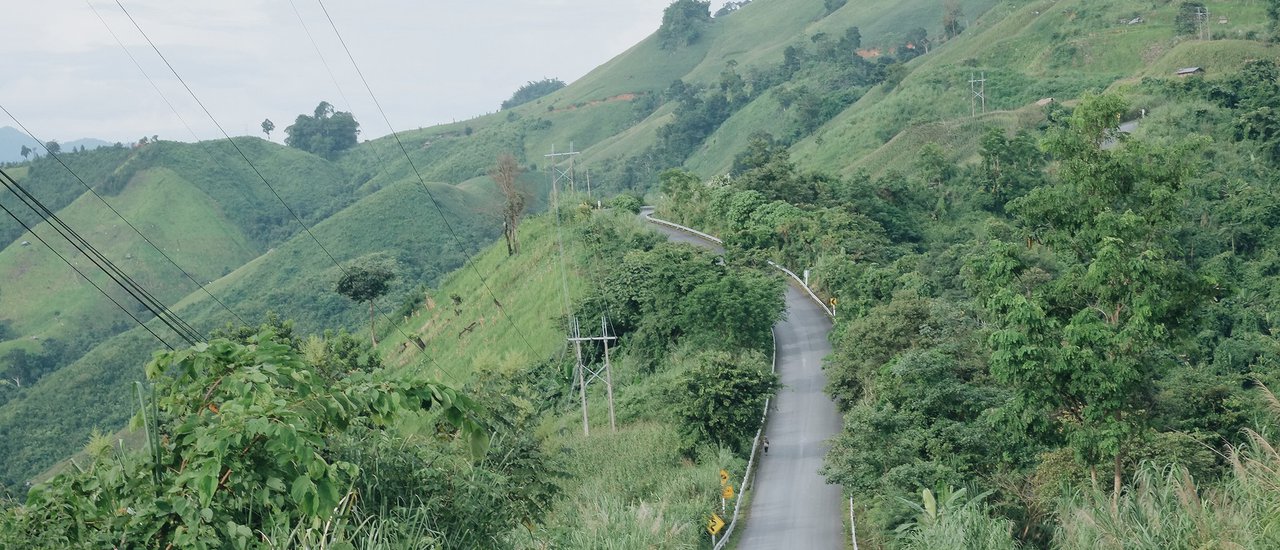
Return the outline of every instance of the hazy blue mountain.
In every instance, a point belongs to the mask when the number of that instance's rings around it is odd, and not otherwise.
[[[39,147],[39,143],[20,130],[6,126],[0,128],[0,162],[11,162],[24,160],[19,151],[25,145],[43,155],[43,149]],[[92,138],[83,138],[70,141],[59,142],[64,150],[69,151],[83,146],[87,149],[93,149],[103,146],[111,145],[111,143],[103,140]]]

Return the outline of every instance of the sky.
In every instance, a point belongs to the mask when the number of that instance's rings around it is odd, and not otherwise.
[[[319,4],[326,9],[396,131],[462,120],[493,111],[523,83],[553,76],[570,83],[657,30],[667,0],[124,0],[119,1],[222,127],[232,135],[261,134],[260,123],[268,117],[278,126],[271,139],[282,142],[284,129],[299,114],[312,112],[321,99],[354,114],[361,126],[363,140],[390,133]],[[0,0],[0,27],[7,39],[0,65],[0,104],[42,141],[89,137],[128,143],[145,136],[184,141],[221,137],[219,131],[114,0],[55,1]],[[14,119],[0,111],[0,126],[20,126]]]

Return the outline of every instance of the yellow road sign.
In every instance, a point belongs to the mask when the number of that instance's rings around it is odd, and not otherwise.
[[[729,473],[723,469],[719,471],[720,480],[723,485],[727,484],[729,479]]]
[[[712,535],[718,534],[723,528],[726,525],[723,519],[715,513],[713,513],[707,524],[707,531]]]
[[[734,497],[734,490],[732,485],[727,485],[723,487],[722,493],[722,497],[726,499],[730,499]]]

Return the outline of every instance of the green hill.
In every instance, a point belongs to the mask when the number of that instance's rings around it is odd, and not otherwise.
[[[316,332],[335,327],[357,328],[366,319],[359,309],[332,290],[340,273],[312,235],[341,263],[381,251],[397,259],[402,267],[401,284],[379,307],[393,310],[409,289],[429,283],[452,270],[497,232],[495,194],[484,184],[456,180],[460,185],[428,184],[457,237],[450,233],[416,177],[366,182],[367,177],[348,175],[341,165],[249,137],[239,143],[281,197],[312,229],[306,234],[265,185],[225,142],[186,144],[162,142],[139,148],[100,178],[85,180],[162,250],[240,318],[255,324],[271,311],[294,320],[301,331]],[[0,368],[15,384],[0,389],[0,432],[4,433],[5,478],[11,483],[44,468],[81,444],[91,429],[116,428],[130,414],[129,387],[142,373],[136,368],[157,344],[141,330],[130,326],[128,317],[52,255],[27,234],[0,251],[0,272],[7,273],[0,300],[5,341],[0,342]],[[40,193],[61,188],[44,182],[34,170],[22,180],[52,206],[66,202],[58,214],[148,290],[203,332],[236,320],[87,192],[67,201],[72,192]],[[380,166],[393,173],[406,162],[388,156]],[[78,411],[65,408],[67,393],[77,394]],[[78,252],[67,256],[84,269],[92,267]],[[98,284],[110,289],[104,274],[88,272]],[[49,239],[60,253],[71,247]],[[35,228],[42,236],[56,236],[43,227]],[[527,181],[535,194],[541,182]]]
[[[236,141],[312,230],[305,234],[226,142],[111,148],[66,155],[73,168],[234,311],[256,324],[271,310],[295,321],[299,333],[365,328],[365,310],[331,291],[338,272],[311,234],[341,263],[381,252],[401,265],[398,287],[376,304],[397,326],[379,320],[380,353],[392,367],[427,372],[515,407],[541,445],[606,462],[612,444],[641,447],[662,466],[639,477],[681,479],[736,457],[675,456],[672,420],[641,402],[670,397],[671,385],[697,361],[664,355],[678,370],[657,370],[641,343],[619,365],[627,427],[603,443],[572,438],[574,415],[558,378],[563,344],[559,234],[548,217],[528,219],[524,253],[508,258],[502,246],[482,248],[498,234],[500,198],[486,174],[500,153],[516,155],[535,210],[546,208],[548,152],[577,149],[580,183],[589,169],[595,193],[565,215],[590,227],[592,199],[624,192],[651,193],[669,215],[726,235],[730,255],[812,269],[816,287],[842,305],[829,373],[848,418],[830,460],[830,479],[868,496],[854,511],[866,518],[869,548],[957,546],[946,529],[964,530],[912,505],[945,493],[958,518],[987,530],[994,544],[1071,548],[1071,541],[1124,540],[1115,513],[1169,505],[1145,488],[1197,482],[1225,508],[1257,481],[1227,467],[1242,429],[1269,426],[1255,385],[1275,381],[1274,268],[1277,99],[1264,61],[1277,57],[1266,3],[1207,0],[1206,40],[1185,31],[1189,2],[997,0],[757,0],[719,18],[694,21],[698,39],[671,49],[654,35],[561,90],[497,114],[368,141],[329,160],[248,137]],[[17,229],[0,232],[0,370],[12,379],[20,362],[41,365],[22,387],[0,386],[0,479],[12,486],[82,446],[92,428],[116,429],[130,412],[138,366],[157,345]],[[14,168],[13,174],[191,322],[206,331],[232,320],[46,158]],[[1060,361],[1064,379],[1131,349],[1094,353],[1110,327],[1091,322],[1096,310],[1115,325],[1125,308],[1107,310],[1098,257],[1127,259],[1134,272],[1110,285],[1123,290],[1150,272],[1186,285],[1143,296],[1138,321],[1161,316],[1163,324],[1122,335],[1147,344],[1132,377],[1101,375],[1056,393],[1032,394],[1007,357],[1056,353],[1053,343],[1071,342],[1084,351]],[[568,474],[626,494],[632,501],[600,500],[572,491],[548,502],[553,535],[519,540],[589,548],[601,542],[571,534],[623,517],[695,513],[673,484],[615,487],[582,467]],[[566,282],[580,307],[598,307],[604,293],[583,282],[607,270],[588,256],[593,235],[580,224],[567,241],[578,272]],[[1143,387],[1109,403],[1115,414],[1096,416],[1082,396],[1053,401],[1060,393],[1141,376]],[[658,187],[659,173],[683,167],[706,185]],[[1189,476],[1152,481],[1150,467],[1186,467]],[[1113,524],[1069,522],[1111,506]],[[653,246],[638,241],[615,250],[614,264]],[[1139,123],[1128,138],[1107,130],[1122,121]],[[411,422],[401,428],[419,437],[436,428]],[[1010,349],[1030,332],[1042,346]],[[1112,170],[1091,181],[1081,165]],[[648,497],[661,501],[658,512],[634,504]],[[1257,438],[1252,463],[1269,464]],[[1202,67],[1203,75],[1176,77],[1183,67]],[[436,362],[413,350],[421,338]],[[637,527],[634,540],[661,546]],[[1109,495],[1113,472],[1123,490]],[[1099,131],[1093,143],[1071,140]]]

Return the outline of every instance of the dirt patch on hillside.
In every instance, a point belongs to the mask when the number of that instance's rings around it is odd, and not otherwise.
[[[551,112],[558,112],[571,111],[583,108],[595,106],[606,103],[622,101],[633,101],[641,94],[635,93],[624,93],[607,98],[589,101],[553,109]]]

